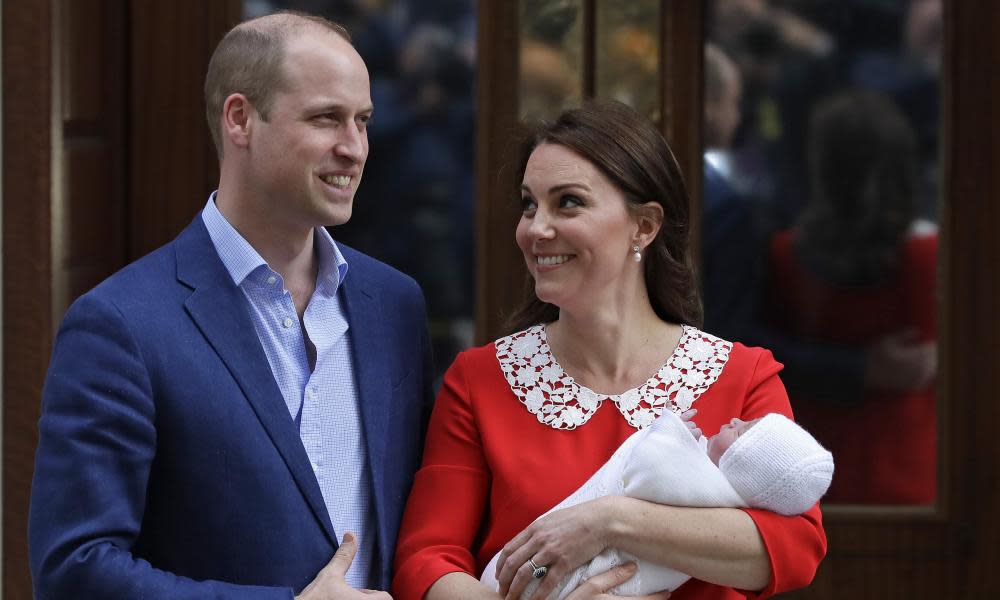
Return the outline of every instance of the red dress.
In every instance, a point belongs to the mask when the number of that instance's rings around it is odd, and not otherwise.
[[[397,548],[393,594],[397,600],[421,600],[429,587],[445,574],[462,571],[476,577],[502,546],[539,516],[581,486],[635,429],[629,422],[646,424],[665,407],[680,412],[692,406],[698,409],[696,422],[706,435],[714,434],[734,416],[749,420],[773,411],[791,416],[787,396],[777,374],[781,367],[766,350],[727,343],[687,327],[677,350],[660,371],[643,386],[617,397],[600,397],[572,381],[551,357],[543,333],[528,340],[517,337],[542,328],[534,327],[499,341],[461,353],[447,372],[433,412],[422,467],[418,472],[406,509]],[[771,582],[759,597],[808,585],[827,547],[818,506],[798,517],[785,517],[762,510],[746,509],[760,531],[772,564]],[[672,594],[672,600],[743,598],[746,594],[692,579]],[[556,406],[548,399],[561,397],[567,404]],[[510,368],[520,354],[524,358],[519,368]]]
[[[823,501],[844,503],[923,504],[934,502],[936,481],[936,420],[934,385],[912,392],[866,391],[860,403],[824,403],[805,397],[791,398],[798,421],[834,454],[836,465],[833,481]],[[918,332],[920,341],[936,340],[935,300],[937,237],[932,234],[910,236],[903,245],[899,272],[888,282],[870,286],[837,286],[826,282],[804,269],[795,257],[791,232],[776,235],[771,247],[771,295],[772,319],[778,327],[798,337],[848,346],[865,347],[886,335],[912,329]]]

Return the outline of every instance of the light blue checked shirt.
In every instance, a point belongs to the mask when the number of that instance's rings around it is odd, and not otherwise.
[[[376,542],[370,478],[348,337],[348,324],[336,291],[349,270],[346,261],[326,229],[316,228],[314,238],[320,264],[316,287],[303,316],[304,329],[316,352],[315,369],[311,371],[306,346],[307,341],[290,293],[284,287],[283,280],[225,218],[215,205],[213,192],[201,215],[218,254],[234,281],[249,301],[251,318],[273,374],[311,462],[334,529],[342,541],[345,531],[357,534],[360,547],[345,580],[354,588],[370,588],[371,563]]]

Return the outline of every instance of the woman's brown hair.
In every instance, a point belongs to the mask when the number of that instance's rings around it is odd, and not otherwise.
[[[615,102],[589,102],[580,107],[568,110],[551,123],[544,123],[523,142],[518,169],[518,182],[522,180],[530,154],[541,144],[557,144],[572,150],[593,164],[621,190],[630,209],[653,201],[663,208],[664,220],[656,237],[647,247],[643,256],[645,285],[654,311],[663,321],[701,326],[702,308],[689,253],[689,199],[679,166],[667,142],[651,122],[623,104]],[[534,291],[534,283],[529,274],[525,299],[506,321],[510,333],[536,324],[551,322],[558,318],[559,307],[540,301]]]
[[[810,124],[809,157],[811,198],[798,220],[794,247],[800,260],[823,278],[841,285],[873,285],[887,280],[898,271],[901,251],[908,230],[916,217],[916,201],[918,185],[918,160],[916,135],[906,117],[887,96],[868,91],[849,91],[826,100],[815,109]]]

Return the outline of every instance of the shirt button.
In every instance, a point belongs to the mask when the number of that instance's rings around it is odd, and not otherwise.
[[[282,324],[285,328],[289,328],[292,326],[293,322],[291,318],[287,317],[283,320]]]
[[[319,470],[319,466],[316,462],[312,462],[311,465],[314,472],[314,473],[318,471]]]
[[[267,279],[267,284],[272,285],[274,285],[277,280],[276,277],[272,276],[269,276]]]

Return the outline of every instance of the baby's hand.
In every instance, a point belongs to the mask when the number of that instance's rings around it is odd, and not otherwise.
[[[691,420],[697,413],[697,409],[690,409],[679,415],[681,419],[694,438],[696,440],[700,439],[703,434],[700,428]]]

